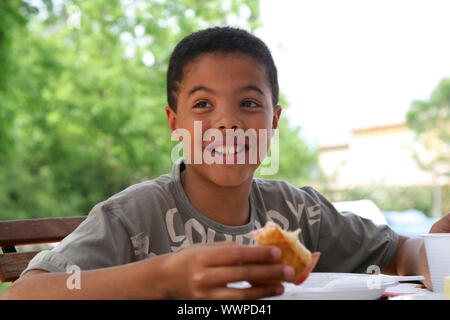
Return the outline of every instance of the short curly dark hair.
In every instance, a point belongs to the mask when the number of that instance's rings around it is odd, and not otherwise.
[[[179,84],[183,79],[185,67],[196,58],[203,54],[216,52],[223,53],[232,53],[237,52],[249,55],[265,67],[268,81],[272,92],[272,101],[274,106],[278,104],[279,90],[277,71],[276,67],[269,49],[263,41],[245,30],[229,27],[213,27],[192,33],[184,38],[177,44],[172,53],[169,62],[166,81],[168,105],[176,112],[177,110],[177,98],[179,91]]]

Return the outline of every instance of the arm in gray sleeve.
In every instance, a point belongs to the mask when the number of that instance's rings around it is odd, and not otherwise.
[[[87,218],[69,235],[60,242],[56,247],[51,250],[45,250],[36,255],[29,263],[28,267],[24,270],[22,274],[31,269],[39,269],[51,272],[66,272],[70,266],[74,265],[83,270],[95,269],[125,264],[131,262],[133,257],[130,238],[126,229],[118,216],[115,214],[114,209],[100,203],[94,207]]]
[[[371,266],[378,266],[381,270],[388,265],[395,254],[398,244],[398,235],[386,225],[376,225],[370,219],[366,219],[350,212],[338,212],[330,202],[318,192],[311,188],[303,189],[309,194],[314,202],[320,205],[320,223],[319,227],[312,231],[315,244],[314,246],[317,251],[321,252],[321,256],[317,265],[314,271],[321,272],[340,272],[367,273],[367,269]]]

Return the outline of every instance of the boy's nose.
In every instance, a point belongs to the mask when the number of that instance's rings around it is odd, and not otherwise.
[[[230,112],[231,113],[223,113],[219,115],[218,116],[212,124],[213,126],[214,127],[220,130],[232,129],[234,130],[243,128],[243,124],[241,120]]]
[[[234,130],[238,129],[238,126],[236,125],[231,126],[231,128],[227,128],[227,127],[223,125],[221,126],[217,129],[222,129],[220,130],[225,129],[234,129]]]

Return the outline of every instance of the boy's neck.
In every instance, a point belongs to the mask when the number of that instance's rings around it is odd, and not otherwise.
[[[202,214],[212,220],[225,225],[232,226],[237,226],[247,224],[250,219],[250,211],[249,196],[252,180],[252,178],[240,185],[235,187],[222,187],[212,183],[209,181],[198,176],[186,166],[185,170],[181,172],[181,182],[184,190],[191,204]]]

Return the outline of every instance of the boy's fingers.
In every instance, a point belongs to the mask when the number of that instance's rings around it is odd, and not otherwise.
[[[262,246],[254,246],[254,247],[242,245],[238,245],[236,246],[224,246],[213,248],[212,246],[205,264],[209,266],[219,266],[264,263],[272,263],[281,257],[281,251],[278,247]]]
[[[247,264],[247,265],[228,267],[217,267],[208,269],[196,280],[211,288],[218,287],[227,285],[229,283],[242,281],[255,282],[267,280],[280,281],[286,281],[293,282],[295,273],[294,269],[290,266],[279,264],[269,264],[251,265]]]

